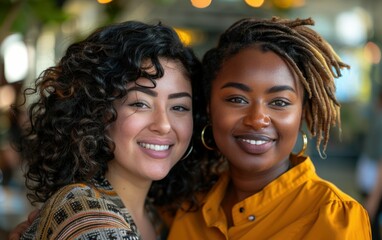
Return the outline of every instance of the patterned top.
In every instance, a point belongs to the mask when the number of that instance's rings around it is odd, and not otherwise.
[[[20,239],[26,240],[39,239],[59,239],[98,240],[111,239],[138,240],[142,239],[130,214],[117,194],[105,178],[93,179],[92,184],[74,184],[63,187],[57,192],[43,205],[40,216],[34,220],[32,224]]]

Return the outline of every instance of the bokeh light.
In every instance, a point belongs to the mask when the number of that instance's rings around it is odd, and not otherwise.
[[[375,64],[379,64],[381,60],[381,51],[379,47],[376,43],[370,41],[366,43],[363,50],[364,58],[370,63]]]
[[[205,8],[209,6],[210,6],[210,5],[212,1],[213,0],[191,0],[192,5],[197,8]]]
[[[245,3],[252,7],[256,7],[254,8],[260,7],[264,4],[264,0],[245,0]]]
[[[4,61],[4,74],[6,79],[8,83],[13,83],[19,81],[24,80],[27,75],[29,67],[28,64],[28,51],[26,46],[22,39],[21,34],[12,34],[5,38],[1,46],[1,51]]]

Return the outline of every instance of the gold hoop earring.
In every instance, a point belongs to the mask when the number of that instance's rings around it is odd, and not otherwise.
[[[193,146],[192,144],[185,156],[184,156],[179,160],[181,161],[185,159],[190,155],[193,150]]]
[[[211,126],[212,128],[211,124],[206,124],[204,128],[202,129],[201,136],[202,143],[205,148],[209,150],[215,150],[215,149],[207,145],[205,141],[204,136],[206,130],[208,126]]]
[[[303,146],[301,150],[297,154],[298,157],[303,156],[305,153],[305,151],[307,147],[308,142],[307,135],[302,131],[301,130],[303,141]]]

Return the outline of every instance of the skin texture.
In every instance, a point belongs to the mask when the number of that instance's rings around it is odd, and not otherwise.
[[[193,128],[192,109],[192,91],[191,84],[181,64],[173,60],[159,59],[164,68],[164,76],[156,81],[156,87],[148,89],[140,87],[133,83],[129,84],[127,97],[122,100],[116,101],[115,106],[119,116],[108,131],[116,146],[115,151],[115,159],[108,162],[108,170],[105,175],[126,206],[130,211],[144,239],[155,239],[155,232],[144,209],[145,198],[153,180],[158,180],[164,178],[175,164],[179,161],[185,152],[190,142]],[[39,213],[37,209],[29,215],[28,220],[17,225],[10,235],[10,239],[18,239]],[[148,79],[141,78],[136,82],[144,86],[153,85]],[[159,150],[151,149],[155,146],[147,144],[154,144]],[[155,70],[150,68],[149,72]],[[146,67],[150,67],[148,62]]]
[[[110,137],[115,143],[115,158],[108,163],[108,170],[105,175],[126,206],[130,211],[144,239],[155,239],[155,234],[144,207],[145,199],[153,180],[159,180],[165,177],[174,165],[179,161],[189,145],[192,133],[192,93],[191,84],[183,72],[182,65],[176,62],[161,59],[164,69],[164,76],[156,81],[157,85],[155,88],[143,88],[132,82],[128,88],[127,98],[116,102],[115,106],[118,113],[118,118],[111,126],[108,132]],[[152,83],[147,79],[142,78],[137,80],[142,86]]]
[[[258,47],[250,47],[241,51],[226,61],[212,84],[211,99],[209,110],[216,144],[229,163],[232,177],[231,190],[227,191],[226,198],[224,204],[228,216],[233,204],[257,192],[288,169],[289,165],[288,157],[294,147],[300,128],[302,116],[303,89],[284,61],[277,55],[270,51],[265,52]],[[247,59],[256,59],[251,61]]]
[[[56,196],[57,191],[70,184],[83,183],[97,192],[98,183],[93,187],[94,180],[102,181],[105,176],[133,219],[144,239],[155,239],[155,229],[157,234],[162,234],[163,224],[151,207],[169,205],[169,211],[174,211],[177,204],[192,195],[194,186],[191,181],[197,174],[198,161],[192,156],[200,154],[189,150],[189,155],[184,155],[191,142],[193,128],[200,128],[197,120],[194,127],[193,117],[200,116],[199,109],[193,111],[192,107],[205,101],[200,98],[192,98],[192,95],[199,96],[202,91],[201,78],[201,64],[190,48],[186,47],[173,29],[160,23],[153,25],[135,21],[128,21],[104,26],[97,29],[84,39],[69,45],[64,55],[55,66],[49,67],[40,74],[33,85],[24,92],[25,98],[35,94],[32,102],[28,101],[28,111],[30,123],[23,133],[20,142],[15,144],[25,161],[28,196],[31,203],[43,203]],[[99,234],[112,234],[120,230],[117,223],[113,229],[108,221],[106,230],[97,226],[93,228]],[[139,235],[129,222],[130,216],[125,216],[127,234]],[[25,235],[39,234],[39,227],[46,222],[36,222],[36,227],[31,228]],[[43,211],[43,220],[49,219],[55,212]],[[82,213],[75,211],[66,217],[76,219]],[[100,205],[105,208],[100,211],[101,215],[110,209],[109,205]],[[107,216],[118,218],[118,209]],[[104,201],[103,196],[96,194],[95,201]],[[77,230],[85,235],[90,228]],[[52,234],[59,229],[52,226]],[[88,195],[79,195],[80,199]],[[27,103],[23,102],[18,108]],[[47,220],[48,225],[53,223]]]
[[[115,159],[109,162],[109,169],[107,176],[110,181],[117,176],[129,182],[136,182],[136,180],[151,183],[152,180],[158,180],[164,178],[172,167],[182,156],[188,147],[192,133],[192,94],[191,85],[187,77],[183,74],[183,70],[180,64],[175,62],[162,59],[165,74],[162,79],[157,80],[157,86],[154,88],[142,88],[132,83],[129,85],[129,92],[126,98],[122,101],[118,101],[115,105],[118,112],[118,119],[113,124],[109,130],[109,135],[114,141],[116,145],[115,152]],[[146,82],[148,85],[149,79],[139,79],[140,84]],[[160,149],[155,150],[153,145]]]

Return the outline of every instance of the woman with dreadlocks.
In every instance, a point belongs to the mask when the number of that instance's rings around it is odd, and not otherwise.
[[[335,97],[334,78],[341,76],[341,69],[350,67],[342,62],[328,43],[306,25],[314,25],[313,19],[290,20],[275,18],[264,20],[250,18],[237,21],[221,35],[218,45],[206,53],[203,60],[205,85],[208,104],[209,121],[201,134],[205,147],[218,153],[215,158],[206,158],[204,166],[210,166],[208,174],[215,173],[205,185],[211,186],[209,192],[200,196],[200,208],[195,211],[187,211],[179,210],[174,220],[168,239],[242,239],[371,239],[369,218],[364,208],[356,201],[331,183],[320,178],[315,172],[314,166],[310,158],[304,154],[307,142],[306,134],[302,133],[304,144],[301,152],[293,155],[292,151],[305,123],[310,135],[316,138],[316,147],[321,156],[324,157],[331,127],[340,124],[340,107]],[[216,145],[212,145],[206,133],[211,131]]]

